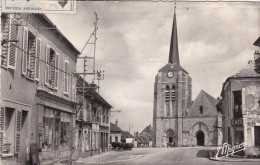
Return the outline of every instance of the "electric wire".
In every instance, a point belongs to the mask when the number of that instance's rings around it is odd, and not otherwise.
[[[149,19],[160,18],[167,17],[171,17],[174,15],[170,14],[172,15],[167,15],[154,17],[142,18],[112,18],[100,17],[100,19],[107,20],[132,20],[145,19]],[[237,6],[245,3],[238,3],[240,4],[236,4],[222,7],[215,8],[204,10],[197,11],[191,12],[186,13],[176,14],[177,16],[191,14],[205,12],[215,10],[226,8],[231,7]]]
[[[33,54],[26,51],[22,48],[21,48],[18,46],[12,43],[9,44],[11,44],[16,47],[16,48],[20,50],[28,55],[32,56],[36,59],[37,59],[42,62],[49,65],[54,68],[64,73],[67,73],[69,76],[78,77],[72,72],[68,73],[70,72],[65,72],[65,71],[55,66],[49,64],[44,60],[43,60],[40,58],[34,55]],[[10,46],[6,47],[4,48],[9,48]],[[2,54],[1,56],[3,56]]]

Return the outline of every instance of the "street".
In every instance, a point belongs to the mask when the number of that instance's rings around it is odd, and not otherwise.
[[[135,148],[130,151],[112,151],[84,159],[78,161],[73,165],[101,164],[105,164],[110,165],[114,164],[127,165],[171,165],[190,165],[195,164],[206,165],[223,164],[234,165],[241,164],[258,165],[260,162],[226,162],[214,161],[209,159],[208,150],[215,148],[210,147],[186,147],[184,148]]]

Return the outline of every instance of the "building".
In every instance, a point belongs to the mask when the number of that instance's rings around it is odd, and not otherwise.
[[[235,145],[245,142],[246,153],[259,153],[260,141],[260,65],[259,67],[260,59],[260,54],[258,50],[254,54],[254,61],[249,61],[247,67],[243,68],[237,73],[232,76],[228,77],[222,87],[221,97],[222,97],[223,126],[224,135],[223,142],[228,144]],[[260,47],[260,36],[253,45]]]
[[[158,73],[155,78],[154,89],[153,130],[154,133],[153,138],[153,147],[166,147],[168,143],[173,143],[177,146],[194,146],[201,145],[210,146],[219,144],[217,139],[221,137],[221,116],[216,108],[217,100],[202,90],[194,101],[191,100],[192,92],[192,80],[187,71],[180,65],[178,45],[176,14],[174,11],[174,16],[173,23],[168,63],[158,71]]]
[[[79,52],[71,43],[44,14],[1,14],[2,41],[1,70],[1,97],[0,128],[0,143],[1,161],[4,164],[27,164],[30,160],[30,154],[33,146],[35,152],[39,155],[39,164],[45,164],[66,161],[70,160],[70,154],[72,150],[72,132],[76,126],[75,124],[76,86],[76,79],[73,73],[76,69],[76,63]]]
[[[75,134],[74,138],[75,138],[74,142],[75,148],[73,155],[73,159],[95,155],[104,152],[108,151],[110,128],[109,122],[110,110],[112,107],[98,92],[97,94],[94,84],[90,84],[85,81],[81,76],[78,76],[77,85],[77,101],[78,105],[77,110],[76,127]],[[85,90],[83,92],[83,85]],[[85,82],[85,85],[82,84]]]
[[[113,142],[121,142],[122,132],[123,132],[121,128],[119,127],[118,126],[118,119],[117,121],[116,119],[115,124],[111,122],[110,123],[110,143]]]
[[[146,127],[145,128],[139,135],[138,130],[135,134],[135,141],[134,143],[135,147],[152,147],[153,130],[153,129],[151,125],[150,125]]]
[[[122,143],[126,143],[128,141],[125,139],[132,139],[133,142],[134,136],[128,131],[122,131],[121,134],[121,141]]]

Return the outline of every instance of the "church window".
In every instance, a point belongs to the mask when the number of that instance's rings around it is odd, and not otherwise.
[[[166,85],[165,99],[166,103],[166,108],[167,116],[171,115],[170,114],[170,102],[169,104],[170,98],[170,92],[169,85]]]
[[[203,115],[203,106],[200,106],[200,114]]]

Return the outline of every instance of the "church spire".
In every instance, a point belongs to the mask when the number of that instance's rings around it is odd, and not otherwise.
[[[170,46],[169,59],[169,63],[173,64],[177,63],[175,64],[180,64],[179,58],[178,43],[177,29],[176,16],[176,1],[175,3],[174,12],[174,16],[172,28],[171,41]]]

